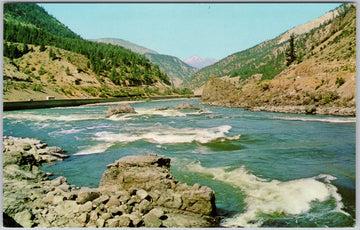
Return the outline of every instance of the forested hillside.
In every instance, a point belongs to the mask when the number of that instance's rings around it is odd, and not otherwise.
[[[35,4],[31,3],[8,3],[4,5],[4,56],[10,60],[4,62],[15,67],[16,73],[8,72],[4,75],[6,88],[5,95],[12,90],[18,89],[17,84],[12,76],[19,74],[24,74],[28,77],[26,82],[23,82],[22,87],[31,90],[35,82],[43,88],[47,88],[51,87],[62,93],[60,77],[59,73],[51,73],[50,69],[59,69],[59,64],[66,76],[72,76],[77,79],[75,84],[67,87],[73,87],[72,91],[84,91],[82,94],[95,97],[100,96],[106,97],[111,96],[124,95],[119,92],[130,91],[124,87],[132,87],[132,91],[136,92],[140,95],[163,92],[172,93],[170,78],[156,66],[152,65],[144,56],[136,54],[129,50],[118,46],[97,43],[84,40],[72,32],[54,18],[46,13],[42,8]],[[91,94],[81,89],[84,83],[82,74],[85,74],[94,79],[101,87],[110,88],[105,94],[100,92]],[[21,66],[25,58],[27,61],[26,66]],[[66,94],[66,97],[78,95],[78,93],[71,93],[75,95]],[[75,74],[70,72],[71,68],[76,68]],[[41,56],[47,55],[47,59],[37,58]],[[55,83],[51,80],[47,81],[46,78],[51,79],[56,79]],[[9,67],[4,66],[4,69],[14,69]],[[149,87],[157,87],[149,91]],[[32,62],[37,59],[37,63]],[[158,89],[161,88],[170,88],[168,89]],[[66,68],[67,64],[71,65]]]
[[[38,28],[40,28],[52,34],[59,36],[70,38],[80,38],[80,36],[76,34],[69,29],[64,25],[53,17],[49,16],[45,10],[34,3],[18,4],[12,3],[4,4],[4,21],[20,22],[23,24],[32,25]]]
[[[290,46],[290,37],[288,33],[284,33],[276,38],[262,43],[246,50],[233,54],[212,65],[202,69],[194,75],[187,79],[183,85],[194,89],[204,85],[211,75],[219,77],[239,78],[241,82],[255,75],[261,78],[257,80],[267,80],[272,79],[280,73],[292,63],[286,62],[289,56]],[[353,6],[352,4],[344,4],[332,12],[327,13],[334,17],[338,15],[340,16],[333,20],[328,20],[324,19],[319,26],[314,28],[312,24],[308,26],[309,32],[304,33],[304,30],[300,31],[295,29],[291,30],[294,40],[294,49],[297,53],[293,58],[293,63],[300,63],[305,60],[316,54],[314,51],[318,46],[327,40],[336,33],[342,29],[335,23],[339,24],[346,14]],[[301,27],[306,27],[306,24]]]
[[[194,74],[199,70],[190,66],[182,61],[178,58],[173,56],[160,54],[155,51],[149,49],[135,44],[121,39],[106,38],[104,39],[97,39],[93,40],[93,41],[121,46],[139,54],[143,54],[152,64],[159,66],[160,70],[168,75],[173,83],[174,87],[178,87],[184,80]]]

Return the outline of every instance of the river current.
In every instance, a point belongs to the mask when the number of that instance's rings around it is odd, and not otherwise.
[[[109,118],[104,118],[109,105],[101,105],[3,112],[3,135],[10,136],[35,138],[54,146],[58,146],[66,150],[70,157],[62,162],[44,165],[42,170],[54,173],[54,177],[63,176],[67,178],[69,183],[78,186],[97,187],[107,164],[127,155],[144,155],[148,153],[154,153],[171,158],[171,170],[176,179],[190,185],[197,183],[211,187],[215,192],[217,212],[222,218],[221,226],[235,227],[353,227],[355,222],[356,119],[352,117],[319,116],[246,111],[238,108],[225,108],[200,105],[197,99],[143,102],[132,104],[138,114],[115,115]],[[189,110],[180,111],[172,109],[172,106],[187,102],[201,108],[201,111]],[[170,107],[166,110],[157,110],[158,107]]]

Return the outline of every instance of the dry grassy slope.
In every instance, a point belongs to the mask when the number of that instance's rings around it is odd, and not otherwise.
[[[268,106],[309,106],[332,107],[348,107],[355,108],[356,102],[356,38],[355,33],[356,29],[355,10],[355,8],[343,18],[338,18],[332,23],[315,32],[311,38],[317,41],[311,40],[307,41],[306,46],[308,47],[313,46],[312,51],[306,54],[303,62],[289,66],[272,80],[260,81],[262,75],[255,75],[245,81],[234,85],[241,90],[236,90],[236,95],[229,92],[224,85],[231,85],[231,89],[234,84],[230,84],[229,79],[224,78],[215,82],[213,79],[206,84],[202,96],[203,101],[210,104],[245,107]],[[220,89],[226,89],[228,97],[219,92]]]
[[[96,87],[100,87],[101,85],[94,75],[86,66],[87,60],[84,56],[67,51],[55,48],[52,48],[56,54],[56,58],[53,60],[50,59],[49,54],[50,49],[48,46],[46,51],[40,52],[38,47],[33,46],[34,52],[30,52],[18,59],[13,60],[12,63],[8,58],[4,63],[4,86],[8,86],[8,90],[4,90],[3,100],[26,100],[31,99],[38,100],[42,99],[43,101],[48,96],[53,96],[58,99],[63,98],[80,98],[93,97],[81,90],[80,87],[92,86]],[[14,77],[23,76],[22,79],[26,76],[25,81],[17,81]],[[77,79],[81,79],[80,84],[76,86],[75,82]],[[35,89],[35,85],[41,86],[41,88]],[[67,68],[69,69],[69,74],[65,73]],[[86,72],[78,71],[79,68]]]
[[[299,52],[298,54],[304,61],[321,50],[320,44],[326,45],[329,40],[327,38],[337,33],[340,34],[343,30],[342,26],[351,21],[355,22],[356,10],[351,8],[356,5],[354,3],[345,4],[317,19],[309,22],[303,25],[298,26],[271,40],[266,41],[258,45],[243,51],[231,55],[221,60],[215,64],[202,69],[187,80],[184,85],[193,89],[197,92],[202,90],[196,88],[200,87],[208,80],[211,75],[215,75],[219,77],[230,77],[241,76],[241,80],[251,78],[251,75],[263,74],[261,79],[272,79],[283,70],[286,68],[285,63],[284,51],[288,50],[290,34],[294,33],[295,37],[295,43]],[[345,19],[341,16],[347,9],[351,13],[346,13]],[[242,82],[241,85],[247,82]],[[333,18],[340,15],[340,17]]]
[[[102,93],[110,93],[116,91],[122,92],[128,90],[114,84],[106,77],[102,76],[96,76],[88,66],[88,59],[82,55],[54,47],[47,47],[46,51],[40,52],[38,47],[28,45],[33,48],[35,52],[30,52],[17,59],[11,60],[5,57],[3,67],[4,84],[3,101],[34,100],[44,100],[49,96],[53,96],[57,99],[74,98],[100,98]],[[56,59],[51,59],[49,55],[50,49],[56,54]],[[165,89],[162,84],[157,86]]]
[[[236,87],[227,80],[216,79],[215,77],[208,81],[203,90],[202,97],[202,101],[215,105],[226,106],[252,107],[265,105],[276,106],[280,106],[291,105],[295,106],[304,105],[329,106],[350,107],[355,107],[356,103],[356,76],[355,69],[356,59],[352,58],[347,61],[337,61],[319,62],[317,58],[312,58],[300,64],[291,66],[272,80],[254,82],[256,77],[251,81],[240,88]],[[338,79],[343,79],[343,84],[340,85]]]
[[[355,107],[356,101],[356,78],[355,67],[355,61],[350,65],[335,61],[331,63],[325,63],[318,65],[310,60],[295,66],[293,66],[281,73],[276,79],[249,84],[245,85],[242,89],[242,93],[241,97],[243,102],[247,102],[251,106],[259,106],[265,104],[276,106],[277,105],[334,105],[351,107]],[[343,79],[343,85],[337,84],[337,79]],[[351,70],[347,70],[348,66],[353,66]]]
[[[331,31],[337,29],[336,27],[341,25],[341,21],[346,22],[346,26],[315,47],[313,51],[307,55],[302,63],[292,65],[281,73],[274,79],[268,82],[258,83],[254,85],[243,88],[244,93],[251,94],[257,86],[259,92],[260,100],[272,104],[290,104],[294,105],[307,104],[340,104],[346,106],[355,106],[356,100],[356,38],[355,33],[356,27],[355,14],[355,10],[348,14],[342,20],[338,19],[333,23],[322,29],[317,31],[315,35],[318,36],[320,41]],[[268,89],[264,91],[262,85],[268,85]],[[333,98],[326,99],[330,94],[333,94]]]
[[[279,44],[286,41],[290,39],[290,35],[293,34],[298,34],[296,35],[307,33],[311,31],[313,29],[318,27],[326,22],[330,20],[332,20],[336,17],[340,15],[339,14],[343,12],[343,8],[338,8],[338,9],[331,11],[316,19],[308,22],[302,25],[301,25],[289,30],[283,34],[279,37],[278,44]],[[347,3],[348,6],[352,4],[353,3]]]

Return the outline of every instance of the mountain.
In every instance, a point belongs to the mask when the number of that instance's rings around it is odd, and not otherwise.
[[[200,69],[204,68],[205,67],[213,64],[217,62],[218,60],[210,58],[208,58],[202,59],[201,57],[197,56],[193,56],[184,60],[185,63],[195,68]]]
[[[159,68],[169,76],[173,83],[174,87],[179,87],[185,79],[194,74],[197,72],[197,69],[190,66],[185,63],[178,58],[173,56],[157,54],[147,53],[146,52],[145,57],[152,63],[159,66]]]
[[[180,86],[183,81],[190,76],[194,74],[198,71],[196,68],[190,66],[182,61],[176,57],[167,55],[159,54],[155,51],[138,45],[125,40],[112,38],[103,38],[101,39],[97,39],[91,40],[96,42],[105,43],[121,46],[128,49],[132,50],[132,51],[143,55],[153,64],[159,66],[160,70],[167,74],[170,78],[174,87]]]
[[[4,41],[3,50],[4,58],[3,73],[4,87],[3,96],[4,100],[14,100],[45,99],[47,95],[54,95],[58,98],[116,97],[122,96],[166,95],[181,92],[171,87],[170,78],[155,65],[151,64],[145,57],[122,47],[108,44],[102,44],[84,40],[70,30],[55,18],[47,14],[43,8],[33,3],[5,3],[4,7],[3,34]]]
[[[210,66],[205,67],[189,78],[181,85],[193,89],[201,88],[212,74],[218,77],[227,77],[232,78],[237,77],[242,80],[245,80],[255,75],[261,75],[261,80],[272,79],[286,68],[286,52],[288,52],[290,35],[294,33],[296,45],[295,49],[298,50],[297,58],[296,62],[301,62],[304,57],[312,52],[319,44],[323,39],[327,39],[339,29],[335,26],[329,27],[329,23],[337,18],[343,16],[345,12],[355,4],[346,3],[336,9],[315,20],[294,28],[286,32],[271,40],[266,41],[248,49],[233,54],[225,58]],[[322,29],[321,39],[314,36],[314,31]],[[323,28],[327,28],[326,32]]]
[[[142,55],[148,53],[154,54],[158,54],[157,52],[147,48],[130,42],[122,39],[110,38],[102,38],[98,39],[94,39],[90,40],[96,42],[109,44],[121,46],[125,48],[129,49],[134,52]]]
[[[266,52],[275,54],[279,52],[279,48],[283,48],[283,67],[279,64],[278,74],[271,78],[264,78],[265,74],[272,72],[260,72],[261,68],[248,69],[250,77],[244,77],[246,72],[235,72],[237,76],[231,78],[231,71],[220,78],[213,75],[203,88],[202,93],[202,103],[212,105],[235,107],[240,107],[256,111],[263,110],[263,111],[297,113],[341,115],[346,116],[354,116],[356,112],[356,11],[355,4],[345,4],[338,8],[338,16],[322,23],[308,32],[297,35],[290,35],[288,40],[276,45],[286,33],[271,41],[260,44]],[[257,66],[274,66],[275,61],[270,56]],[[291,63],[284,63],[289,61],[291,46],[295,47],[295,60]],[[254,56],[250,56],[250,60],[244,59],[243,63],[253,63]],[[255,47],[246,52],[260,53]],[[246,64],[242,67],[247,69]]]

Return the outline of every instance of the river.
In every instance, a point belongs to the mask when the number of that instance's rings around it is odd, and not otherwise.
[[[109,105],[97,105],[46,109],[7,111],[3,113],[3,135],[10,136],[35,138],[54,146],[58,146],[66,150],[70,156],[62,162],[44,165],[42,170],[54,173],[54,177],[65,176],[70,184],[78,186],[97,187],[101,177],[107,165],[124,156],[131,155],[144,155],[150,152],[171,158],[171,170],[176,179],[191,185],[197,183],[211,187],[215,192],[217,212],[222,218],[221,226],[233,227],[354,227],[355,220],[356,118],[312,115],[303,115],[248,111],[238,108],[225,108],[200,105],[198,99],[143,102],[132,104],[138,114],[117,115],[106,119],[105,115]],[[201,111],[177,111],[171,107],[184,102],[188,102],[201,108]],[[169,106],[168,110],[157,110],[156,108]]]

